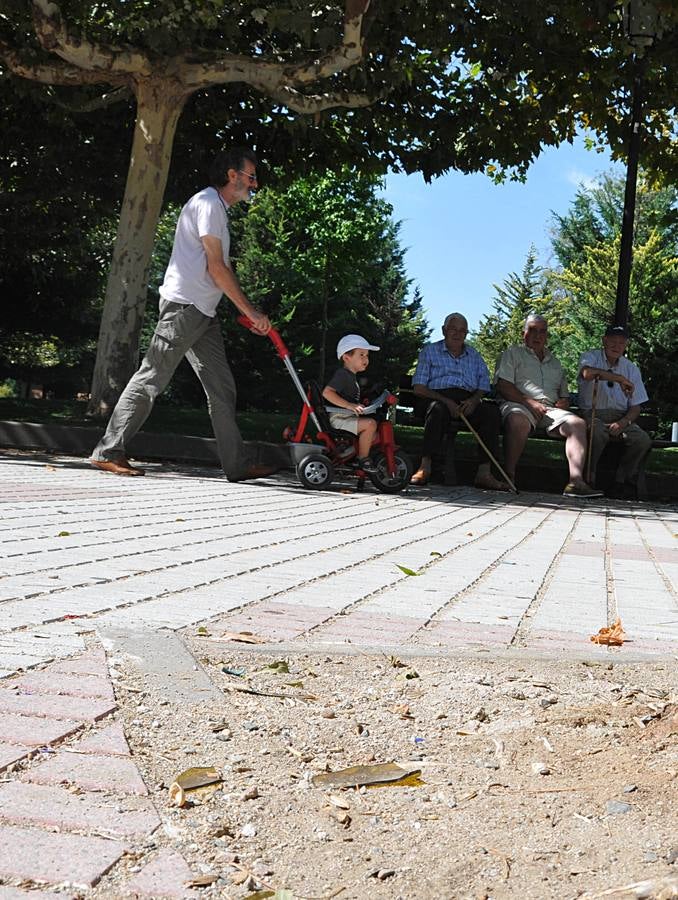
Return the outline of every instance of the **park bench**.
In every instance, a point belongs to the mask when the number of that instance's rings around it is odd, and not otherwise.
[[[402,424],[423,426],[426,411],[429,401],[416,395],[412,387],[412,375],[402,375],[399,381],[397,414],[397,423]],[[433,468],[434,474],[442,475],[443,484],[452,486],[458,484],[457,464],[455,458],[455,440],[460,431],[468,430],[461,420],[452,421],[444,444],[438,457],[433,459]],[[612,486],[623,449],[623,443],[616,441],[608,444],[598,465],[597,486],[606,492]],[[640,427],[651,434],[658,430],[658,417],[654,411],[646,410],[637,420]],[[639,473],[637,489],[639,499],[645,499],[647,495],[645,468],[644,463]],[[655,439],[652,444],[652,448],[660,448],[678,446],[670,441]],[[560,440],[542,433],[531,436],[529,440]],[[576,414],[578,410],[574,402],[570,408]],[[483,402],[496,402],[495,400],[486,398]]]

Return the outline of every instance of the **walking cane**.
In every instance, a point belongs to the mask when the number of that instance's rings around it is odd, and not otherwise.
[[[599,380],[599,376],[595,376],[593,388],[590,426],[587,459],[586,480],[587,484],[590,484],[591,475],[592,453],[592,448],[596,413],[596,409],[598,394]]]
[[[506,482],[514,493],[518,494],[517,488],[493,455],[480,436],[470,423],[468,419],[460,408],[459,414],[463,422],[470,431],[504,478]]]

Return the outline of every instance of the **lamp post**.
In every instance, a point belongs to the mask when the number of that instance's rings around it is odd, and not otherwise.
[[[628,322],[629,290],[632,260],[633,233],[635,212],[637,176],[643,115],[642,101],[643,75],[646,62],[644,51],[653,44],[657,35],[658,17],[656,9],[650,0],[628,0],[624,7],[624,28],[627,39],[634,49],[635,73],[632,89],[631,125],[628,154],[617,285],[614,319],[616,325],[626,326]]]

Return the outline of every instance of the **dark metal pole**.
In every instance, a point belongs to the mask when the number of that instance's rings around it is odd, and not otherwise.
[[[629,289],[631,272],[637,176],[640,146],[642,119],[642,80],[644,60],[641,58],[633,83],[631,130],[628,155],[622,226],[614,323],[625,327],[628,323]]]

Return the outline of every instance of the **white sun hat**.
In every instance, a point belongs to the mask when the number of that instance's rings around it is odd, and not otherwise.
[[[340,359],[346,353],[355,349],[362,349],[374,351],[379,351],[380,347],[369,344],[362,336],[354,334],[349,334],[341,338],[337,345],[337,358]]]

